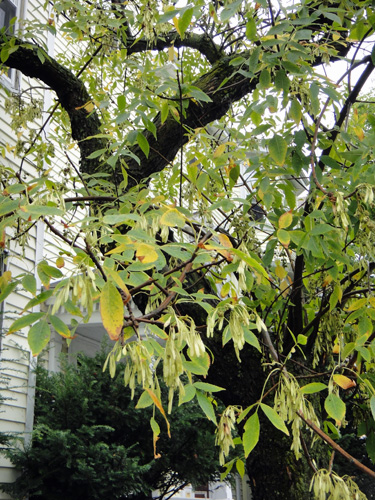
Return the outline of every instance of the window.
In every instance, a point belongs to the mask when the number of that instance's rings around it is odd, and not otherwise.
[[[4,28],[6,29],[9,28],[13,31],[17,24],[11,27],[10,28],[10,24],[12,19],[19,16],[21,0],[0,0],[0,30]],[[16,70],[10,69],[1,75],[1,80],[4,85],[10,89],[14,89],[16,85]]]
[[[10,0],[1,0],[0,5],[0,28],[9,27],[11,19],[13,19],[17,14],[17,7],[16,2],[14,2]]]

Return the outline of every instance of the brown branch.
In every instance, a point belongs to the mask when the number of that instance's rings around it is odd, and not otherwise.
[[[162,38],[157,38],[153,43],[145,39],[135,40],[131,38],[127,40],[127,51],[128,55],[139,52],[143,52],[151,50],[155,50],[160,51],[173,46],[177,48],[185,47],[194,49],[198,51],[207,58],[208,61],[212,64],[216,63],[219,59],[225,55],[224,51],[217,45],[213,41],[209,34],[185,33],[183,40],[178,33],[174,31],[165,34],[164,33]]]
[[[367,467],[347,452],[342,448],[325,433],[313,423],[310,419],[306,418],[302,412],[299,409],[296,413],[306,424],[306,425],[312,429],[315,434],[316,434],[328,444],[337,452],[341,454],[345,458],[352,464],[371,477],[375,480],[375,472]]]

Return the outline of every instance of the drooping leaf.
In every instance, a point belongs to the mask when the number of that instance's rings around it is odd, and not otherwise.
[[[269,142],[269,152],[271,157],[275,162],[276,164],[280,166],[284,165],[288,146],[286,141],[280,135],[275,135]]]
[[[196,394],[197,400],[201,408],[208,419],[212,421],[216,426],[217,424],[216,417],[214,409],[212,404],[209,398],[200,391],[196,389]]]
[[[36,295],[37,286],[36,284],[36,280],[35,276],[31,275],[26,275],[22,280],[22,284],[25,289],[33,295]]]
[[[37,356],[47,345],[50,339],[50,328],[46,320],[41,320],[34,324],[30,329],[28,335],[28,342],[33,356]]]
[[[118,340],[122,330],[124,319],[124,305],[120,294],[115,286],[111,282],[107,281],[102,290],[100,296],[100,311],[103,324],[111,340]]]
[[[67,325],[57,316],[55,315],[50,315],[49,318],[52,325],[55,331],[60,335],[65,338],[72,338],[71,332]]]
[[[346,409],[346,404],[342,401],[340,397],[331,392],[325,400],[324,405],[325,409],[329,416],[335,420],[338,425],[341,425],[341,423],[345,417]]]
[[[178,31],[182,39],[183,38],[184,38],[185,33],[192,19],[194,9],[191,7],[192,8],[187,8],[179,19],[178,22]]]
[[[7,332],[7,334],[10,334],[22,329],[23,328],[32,324],[45,315],[45,313],[43,312],[36,312],[34,313],[30,313],[19,318],[12,323]]]
[[[242,438],[245,455],[246,459],[257,444],[259,440],[260,430],[260,426],[258,414],[257,412],[250,416],[246,422],[244,428],[244,432]]]
[[[287,211],[289,212],[286,212],[279,217],[278,225],[280,229],[283,229],[289,227],[292,222],[293,218],[292,211]]]
[[[261,402],[260,406],[262,410],[267,417],[270,421],[275,427],[283,432],[287,435],[289,435],[289,432],[284,422],[275,410],[269,406],[262,403]]]

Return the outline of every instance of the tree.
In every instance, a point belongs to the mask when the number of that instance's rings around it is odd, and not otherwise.
[[[39,218],[65,247],[56,263],[44,261],[37,268],[46,290],[37,294],[32,276],[4,277],[2,299],[19,283],[34,296],[22,316],[9,328],[9,333],[30,325],[29,344],[35,355],[48,343],[51,325],[70,341],[75,329],[62,325],[55,313],[60,305],[77,316],[91,313],[93,299],[100,298],[103,325],[116,343],[108,362],[112,374],[117,360],[127,358],[125,382],[133,391],[137,383],[143,387],[142,404],[153,404],[167,422],[154,366],[160,363],[171,406],[175,392],[182,404],[194,397],[215,425],[223,463],[233,442],[230,431],[239,424],[238,460],[228,462],[242,472],[246,461],[255,499],[303,499],[326,490],[345,499],[357,489],[350,478],[342,479],[335,474],[335,453],[344,455],[359,472],[375,475],[336,443],[346,428],[365,435],[368,455],[374,460],[375,391],[373,382],[374,258],[374,121],[370,106],[367,113],[358,105],[363,87],[374,70],[373,30],[374,20],[370,1],[311,1],[283,5],[264,0],[257,3],[243,1],[195,2],[182,7],[170,2],[54,1],[54,16],[31,30],[25,22],[22,38],[3,31],[0,55],[4,64],[38,80],[53,91],[57,100],[48,117],[53,123],[56,153],[33,126],[30,137],[20,137],[16,153],[34,163],[41,175],[30,177],[21,170],[4,172],[1,206],[3,243],[12,227],[12,238],[21,240]],[[9,109],[18,111],[14,125],[19,131],[38,106],[27,92],[10,100]],[[48,55],[43,36],[46,30],[63,35],[68,47],[64,54]],[[28,309],[53,295],[56,304],[50,313],[30,313]],[[65,155],[68,161],[57,177],[48,169],[58,155]],[[212,392],[216,390],[227,407],[217,420]],[[79,168],[69,151],[75,144],[79,149]],[[56,289],[48,290],[50,279],[64,277]],[[145,327],[147,339],[131,337]],[[130,296],[142,312],[134,316]],[[190,380],[192,374],[202,377],[201,383]],[[308,428],[318,440],[313,447]],[[160,429],[154,424],[154,440]]]
[[[22,449],[16,447],[8,449],[8,456],[22,473],[13,484],[2,485],[6,492],[11,493],[14,498],[36,498],[45,500],[72,499],[100,499],[110,496],[114,498],[152,498],[151,491],[160,490],[159,499],[168,498],[172,492],[177,492],[187,484],[200,485],[217,478],[219,463],[209,423],[197,404],[176,408],[171,422],[176,432],[173,440],[162,435],[159,446],[160,456],[157,460],[153,455],[152,432],[149,422],[153,417],[152,409],[138,410],[128,391],[124,391],[122,368],[112,380],[108,372],[103,373],[102,367],[107,355],[104,350],[92,358],[79,354],[76,366],[64,360],[62,372],[51,374],[40,366],[37,370],[37,386],[35,406],[35,421],[32,445]],[[140,418],[140,411],[145,412],[144,418]]]

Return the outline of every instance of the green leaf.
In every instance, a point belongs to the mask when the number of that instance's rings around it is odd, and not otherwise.
[[[250,41],[254,41],[256,37],[257,31],[257,29],[255,21],[253,18],[250,18],[246,25],[246,36]]]
[[[0,303],[2,302],[13,292],[17,285],[17,282],[13,282],[11,283],[10,283],[1,291],[0,296]]]
[[[115,214],[105,215],[103,218],[103,222],[106,224],[113,225],[124,224],[129,222],[130,221],[136,221],[140,220],[140,216],[138,214],[130,213],[125,213],[123,214]]]
[[[36,279],[33,275],[26,275],[22,280],[22,284],[25,289],[33,295],[35,295],[37,290]]]
[[[32,216],[36,217],[53,216],[62,216],[64,215],[64,211],[58,208],[53,206],[39,205],[26,205],[21,207],[21,209]]]
[[[239,459],[237,459],[236,462],[236,466],[237,470],[241,477],[242,478],[244,477],[245,473],[245,465],[243,461]]]
[[[267,69],[263,69],[260,74],[259,79],[259,84],[262,89],[264,89],[268,88],[271,84],[271,78],[270,73]]]
[[[37,272],[40,279],[42,283],[48,290],[49,287],[51,277],[52,278],[60,278],[63,276],[62,272],[58,269],[49,265],[46,261],[41,261],[37,266]]]
[[[7,334],[10,334],[22,329],[23,328],[30,325],[38,320],[43,316],[46,314],[43,312],[38,312],[36,313],[30,313],[21,317],[13,322],[9,329],[8,328]]]
[[[183,359],[183,366],[187,371],[192,373],[196,375],[200,375],[205,376],[207,375],[210,364],[210,360],[209,356],[206,352],[204,355],[198,358],[199,357],[193,357],[190,361]]]
[[[204,92],[203,91],[196,87],[191,87],[189,90],[189,96],[199,101],[206,102],[212,102],[212,99]]]
[[[72,338],[71,332],[67,325],[57,316],[55,315],[50,315],[49,318],[52,325],[55,331],[60,335],[65,338]]]
[[[242,326],[244,333],[244,337],[246,342],[254,347],[260,352],[261,352],[261,348],[257,337],[256,336],[250,329],[245,326],[247,325],[242,325]]]
[[[41,320],[30,328],[28,335],[28,342],[33,356],[37,356],[47,345],[50,339],[50,328],[46,320]]]
[[[246,422],[244,428],[244,432],[242,438],[245,455],[246,459],[257,444],[259,440],[260,430],[260,425],[259,420],[258,413],[254,413]]]
[[[156,421],[154,417],[151,417],[150,422],[151,427],[154,434],[154,435],[159,436],[160,432],[160,427]]]
[[[196,390],[196,395],[198,403],[206,416],[206,417],[216,425],[217,425],[216,417],[214,409],[210,399],[201,392],[198,390]]]
[[[186,9],[183,14],[178,20],[178,30],[181,37],[182,38],[184,38],[185,33],[191,22],[193,14],[193,7]]]
[[[373,418],[375,421],[375,395],[372,395],[370,399],[370,407]]]
[[[235,254],[243,260],[249,265],[249,267],[254,269],[265,277],[268,278],[267,272],[266,271],[263,267],[257,260],[243,252],[243,251],[234,248],[230,250],[232,251],[231,252]]]
[[[137,135],[137,141],[139,146],[148,159],[150,148],[148,141],[144,135],[140,132]]]
[[[302,387],[300,387],[300,391],[304,394],[312,394],[328,389],[328,388],[329,387],[322,383],[310,383]]]
[[[279,241],[285,246],[288,246],[290,242],[291,237],[289,232],[283,229],[279,229],[277,232],[277,236]]]
[[[74,315],[81,317],[83,317],[83,315],[81,311],[78,306],[77,306],[69,299],[64,303],[64,307],[69,314]]]
[[[6,200],[0,204],[0,216],[3,216],[11,213],[19,208],[19,201],[17,200]]]
[[[277,165],[282,166],[284,165],[288,146],[286,141],[279,135],[275,135],[269,142],[269,151],[271,158],[275,161]]]
[[[120,294],[116,287],[111,282],[107,281],[102,289],[100,297],[100,311],[103,324],[111,340],[118,340],[121,333],[124,321],[124,305]]]
[[[225,390],[224,388],[211,384],[203,382],[195,382],[193,385],[200,390],[208,392],[217,392]]]
[[[302,334],[299,334],[297,338],[297,340],[298,344],[302,345],[306,345],[307,343],[308,337]]]
[[[345,417],[346,409],[345,403],[341,399],[340,397],[333,393],[329,394],[324,403],[325,409],[328,415],[336,421],[339,426]]]
[[[53,292],[53,290],[47,290],[42,292],[28,302],[25,307],[23,311],[26,311],[37,305],[42,303],[52,296]]]
[[[260,405],[262,410],[267,417],[274,426],[289,436],[289,432],[284,422],[275,410],[269,406],[262,403]]]
[[[135,407],[137,409],[142,409],[151,406],[153,403],[153,401],[150,395],[147,391],[144,391],[141,395]]]
[[[155,335],[164,340],[166,340],[168,337],[167,333],[156,325],[151,324],[147,325],[147,326],[151,333],[155,334]]]
[[[297,125],[301,120],[302,118],[302,109],[300,104],[298,100],[293,98],[289,112],[289,115],[293,120]]]
[[[187,385],[183,387],[185,392],[181,397],[179,401],[179,405],[186,403],[190,401],[194,398],[196,394],[196,390],[194,386],[190,384]]]

